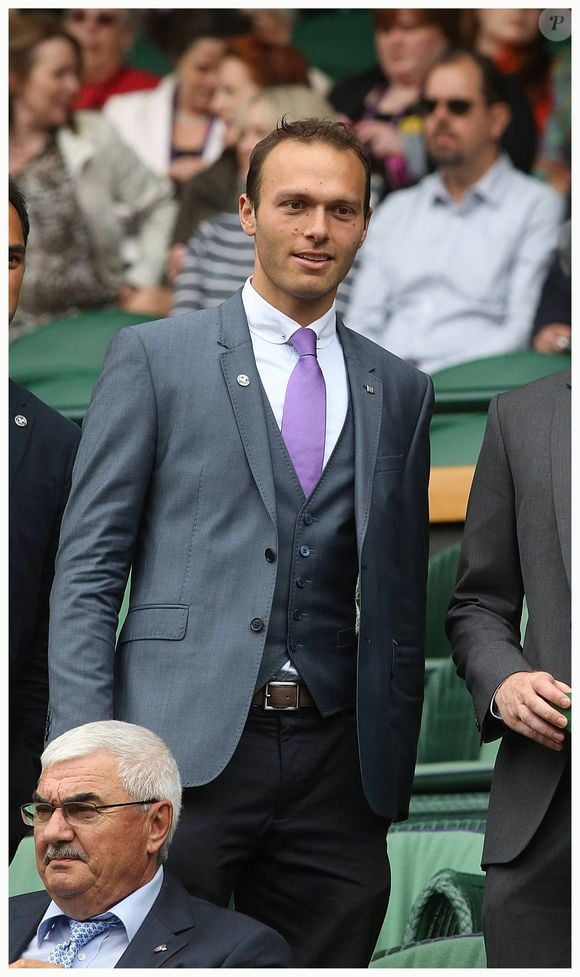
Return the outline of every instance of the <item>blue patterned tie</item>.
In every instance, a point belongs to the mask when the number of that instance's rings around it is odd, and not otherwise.
[[[79,921],[67,917],[69,922],[71,935],[68,941],[56,945],[50,952],[46,962],[58,964],[66,968],[71,968],[76,955],[80,948],[105,931],[119,924],[119,919],[113,915],[110,919]]]

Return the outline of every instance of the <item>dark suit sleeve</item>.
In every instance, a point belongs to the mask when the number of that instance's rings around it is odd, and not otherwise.
[[[490,716],[488,709],[496,688],[511,673],[532,669],[523,656],[520,640],[520,624],[524,592],[517,536],[515,490],[501,422],[501,395],[491,401],[485,434],[470,495],[462,546],[457,585],[450,604],[446,625],[458,673],[465,681],[472,696],[483,740],[493,739],[505,731],[504,725]]]

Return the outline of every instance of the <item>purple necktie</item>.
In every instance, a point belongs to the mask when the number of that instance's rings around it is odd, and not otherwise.
[[[308,498],[321,476],[324,456],[326,425],[326,390],[324,378],[316,357],[316,334],[312,329],[300,327],[288,340],[299,354],[299,359],[293,370],[288,382],[283,410],[282,435],[305,495]]]

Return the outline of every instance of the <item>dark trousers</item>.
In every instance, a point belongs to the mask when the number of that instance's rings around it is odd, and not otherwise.
[[[281,714],[253,707],[234,757],[219,777],[205,786],[185,789],[182,817],[170,850],[168,866],[191,892],[226,907],[233,892],[236,909],[266,923],[284,936],[292,948],[295,967],[367,967],[386,912],[390,886],[390,874],[386,848],[388,821],[373,814],[362,792],[354,712],[347,712],[323,720],[314,708]]]
[[[569,968],[571,964],[571,809],[570,764],[567,765],[542,824],[521,854],[510,863],[489,865],[486,874],[483,909],[483,924],[488,968]]]

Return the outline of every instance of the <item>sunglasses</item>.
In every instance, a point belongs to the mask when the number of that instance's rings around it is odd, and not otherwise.
[[[452,115],[459,116],[465,116],[470,112],[474,104],[472,101],[458,98],[452,99],[435,99],[423,98],[421,104],[421,113],[425,116],[431,115],[439,105],[443,105]]]
[[[91,20],[99,27],[106,28],[111,27],[119,22],[119,18],[113,13],[100,12],[95,14],[88,10],[82,9],[76,9],[68,11],[68,19],[77,23],[82,23],[87,20]]]

